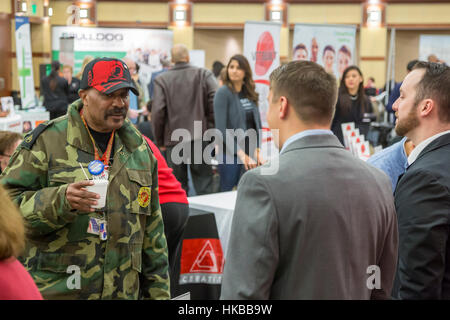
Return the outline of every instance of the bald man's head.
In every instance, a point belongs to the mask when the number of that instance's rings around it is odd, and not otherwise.
[[[187,47],[185,45],[181,44],[175,44],[171,51],[172,61],[173,63],[188,62],[189,62],[189,51]]]
[[[133,76],[137,73],[137,69],[135,61],[128,57],[125,57],[123,60],[127,66],[130,72],[131,76]]]

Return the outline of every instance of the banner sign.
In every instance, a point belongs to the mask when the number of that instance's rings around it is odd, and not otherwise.
[[[16,50],[17,63],[21,98],[22,109],[27,109],[36,105],[34,84],[32,60],[30,29],[29,18],[27,17],[15,16],[15,28]]]
[[[324,67],[327,72],[333,73],[339,81],[344,70],[349,66],[355,64],[356,60],[355,53],[355,44],[356,26],[335,25],[301,24],[296,24],[294,28],[293,45],[293,60],[307,60],[315,62]]]
[[[60,56],[60,38],[68,38],[73,37],[74,41],[73,49],[74,51],[74,74],[77,74],[81,69],[83,60],[85,56],[100,57],[113,57],[121,59],[125,57],[133,58],[140,66],[139,77],[146,96],[148,96],[147,90],[147,85],[150,81],[152,72],[158,71],[163,68],[159,60],[168,58],[173,44],[173,31],[167,30],[137,29],[107,28],[101,28],[70,26],[54,26],[52,29],[52,54],[53,60],[59,60]]]
[[[267,160],[278,154],[277,149],[273,143],[272,139],[272,135],[268,127],[267,120],[268,102],[267,98],[269,93],[269,85],[270,87],[269,77],[273,70],[280,66],[280,42],[281,24],[270,22],[246,22],[244,30],[244,55],[249,61],[252,71],[257,93],[259,94],[258,108],[260,112],[263,129],[261,149],[263,157]]]

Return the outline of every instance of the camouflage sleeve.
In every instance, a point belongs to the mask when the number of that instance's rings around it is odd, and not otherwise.
[[[154,163],[152,175],[151,206],[151,215],[147,218],[144,236],[143,251],[142,257],[143,261],[143,277],[141,285],[142,299],[170,299],[170,286],[168,268],[168,251],[159,201],[158,190],[157,166],[155,157],[151,155],[153,159]]]
[[[71,212],[71,208],[65,197],[67,184],[55,187],[47,187],[48,165],[46,161],[47,157],[45,152],[33,148],[32,151],[25,148],[19,147],[12,157],[8,166],[2,174],[0,182],[5,188],[13,201],[19,208],[27,224],[28,232],[34,235],[40,235],[47,234],[62,227],[75,219],[77,213]]]

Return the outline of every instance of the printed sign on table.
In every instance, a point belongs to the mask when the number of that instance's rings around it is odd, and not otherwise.
[[[0,99],[1,107],[1,111],[4,112],[9,112],[9,115],[13,115],[15,112],[14,108],[14,104],[13,97],[9,96],[5,97],[1,97]]]
[[[367,141],[365,141],[359,145],[357,149],[358,157],[359,158],[362,160],[367,161],[367,159],[369,159],[371,155],[370,153],[370,149],[369,142]]]
[[[343,123],[341,124],[341,128],[344,140],[344,147],[349,150],[350,148],[349,143],[347,139],[347,133],[352,131],[355,130],[355,124],[354,122],[350,122],[348,123]]]
[[[364,135],[360,135],[356,136],[351,136],[350,139],[350,151],[351,151],[353,155],[357,156],[358,155],[357,150],[360,144],[364,143],[365,139],[364,140]]]

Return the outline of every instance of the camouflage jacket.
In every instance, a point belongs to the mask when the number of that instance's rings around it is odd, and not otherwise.
[[[85,168],[94,158],[94,148],[79,114],[83,103],[78,99],[69,108],[68,114],[44,124],[27,135],[12,157],[0,180],[13,200],[19,207],[28,227],[27,248],[20,259],[32,276],[45,299],[170,299],[167,248],[158,196],[157,175],[157,163],[147,144],[128,120],[115,134],[113,164],[109,171],[109,183],[105,211],[108,235],[104,242],[96,235],[87,233],[90,217],[101,218],[103,214],[97,212],[89,213],[73,211],[65,196],[68,184],[86,179],[79,163]],[[77,269],[80,281],[77,286]],[[151,196],[142,198],[142,193]]]

